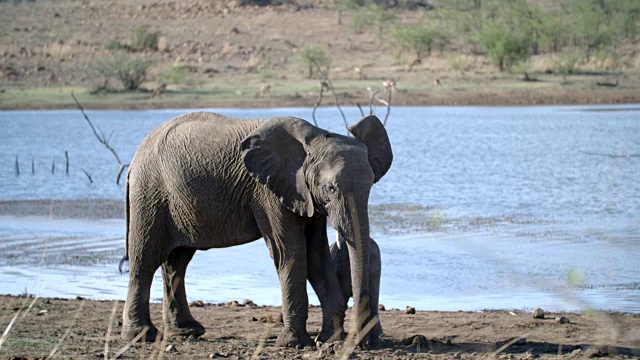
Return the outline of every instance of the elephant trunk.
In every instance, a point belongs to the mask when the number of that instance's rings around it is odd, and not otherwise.
[[[370,310],[370,292],[369,285],[370,265],[369,261],[370,245],[368,209],[367,205],[368,197],[364,195],[364,199],[356,199],[352,194],[348,194],[346,203],[348,207],[347,212],[347,220],[350,224],[338,230],[342,232],[347,245],[349,254],[353,296],[354,301],[355,321],[351,330],[357,339],[357,343],[361,343],[375,323],[369,325],[374,315]]]

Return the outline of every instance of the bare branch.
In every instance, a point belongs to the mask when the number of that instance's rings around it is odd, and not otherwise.
[[[372,87],[367,87],[367,91],[368,91],[370,95],[369,110],[370,111],[369,115],[373,115],[374,113],[374,100],[378,100],[379,102],[379,99],[377,99],[377,95],[383,91],[385,90],[378,90],[374,91],[370,88]]]
[[[83,108],[75,96],[73,92],[70,93],[80,111],[91,128],[98,141],[102,144],[112,153],[120,167],[116,180],[116,184],[120,185],[119,184],[121,176],[125,168],[129,167],[129,164],[123,164],[119,156],[113,147],[108,143],[114,134],[114,131],[111,132],[107,138],[101,129],[97,125],[92,122],[85,112]],[[93,182],[91,176],[84,170],[82,170],[88,178],[91,183]]]
[[[93,182],[91,174],[89,174],[86,170],[82,169],[81,170],[87,177],[90,183],[94,183]]]
[[[356,103],[357,106],[360,112],[362,117],[366,116],[364,114],[364,112],[360,104],[358,103]]]
[[[312,113],[312,117],[315,126],[318,126],[317,120],[315,116],[316,111],[317,109],[320,105],[323,99],[323,97],[324,91],[327,86],[326,85],[327,74],[323,74],[323,77],[319,84],[320,88],[317,101],[313,108]]]
[[[388,94],[387,104],[387,108],[385,116],[383,123],[383,126],[386,127],[387,121],[390,114],[391,109],[391,105],[392,93],[391,89],[389,89]]]
[[[102,144],[112,153],[119,165],[122,165],[122,162],[116,151],[111,147],[109,143],[109,139],[105,138],[104,134],[100,128],[93,124],[93,123],[86,114],[83,108],[75,96],[73,92],[70,93],[80,111],[91,128],[98,141]]]
[[[313,64],[323,76],[324,81],[325,81],[328,88],[332,94],[334,98],[335,104],[341,114],[344,122],[345,128],[348,130],[348,122],[344,113],[339,103],[338,98],[333,85],[328,75],[329,73],[330,67],[328,66],[323,70],[320,66],[316,61],[312,59]]]

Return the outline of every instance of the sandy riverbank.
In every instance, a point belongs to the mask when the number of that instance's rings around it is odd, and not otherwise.
[[[394,309],[381,312],[380,317],[386,337],[385,348],[377,350],[357,350],[353,358],[366,359],[531,359],[574,359],[596,357],[623,359],[640,356],[640,341],[637,334],[640,327],[640,316],[606,313],[573,314],[569,313],[547,313],[544,319],[534,319],[530,313],[503,311],[469,312],[441,312],[419,311],[413,315]],[[2,358],[43,358],[56,349],[55,355],[62,358],[103,358],[106,343],[111,357],[128,344],[119,338],[122,301],[90,301],[82,299],[69,300],[0,296],[0,324],[5,330],[11,321],[0,352]],[[207,333],[199,339],[171,339],[161,344],[136,345],[123,352],[124,359],[151,358],[182,359],[206,358],[257,359],[294,359],[337,358],[335,351],[340,354],[339,346],[318,351],[312,349],[298,350],[275,347],[275,339],[284,325],[268,321],[281,311],[279,307],[252,306],[228,306],[213,304],[199,304],[191,308],[195,318],[205,326]],[[318,333],[320,325],[320,308],[311,307],[307,327],[311,337]],[[152,304],[152,320],[161,325],[161,304]],[[566,317],[569,323],[556,322],[555,317]],[[168,345],[173,345],[174,350],[164,352]]]

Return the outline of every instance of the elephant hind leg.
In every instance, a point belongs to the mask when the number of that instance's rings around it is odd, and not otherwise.
[[[197,250],[195,249],[183,247],[178,247],[171,252],[162,266],[162,273],[164,285],[163,296],[163,311],[164,331],[166,336],[202,336],[205,332],[204,327],[197,321],[193,317],[189,309],[186,295],[185,284],[185,277],[187,265]]]
[[[168,243],[165,233],[165,229],[162,217],[152,218],[141,216],[132,212],[129,225],[128,239],[129,271],[129,285],[123,313],[123,325],[120,336],[125,340],[131,340],[135,338],[142,332],[146,332],[144,339],[138,338],[142,341],[152,342],[160,335],[151,320],[149,305],[151,284],[156,271],[167,257]]]
[[[130,276],[128,293],[123,313],[123,325],[121,333],[121,338],[125,340],[132,340],[137,337],[142,341],[153,342],[159,334],[157,329],[153,324],[151,320],[149,307],[150,291],[154,273],[158,266],[152,270],[148,269],[144,270],[134,261],[130,261]],[[138,337],[142,332],[146,332],[145,339]]]

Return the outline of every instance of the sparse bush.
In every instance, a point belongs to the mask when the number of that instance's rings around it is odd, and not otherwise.
[[[573,52],[564,54],[554,60],[554,71],[558,74],[562,75],[564,83],[566,80],[567,76],[575,73],[578,64],[581,60],[581,56],[577,52]]]
[[[110,40],[105,46],[106,49],[110,51],[118,51],[127,50],[125,51],[131,50],[129,46],[120,42],[116,40]]]
[[[144,25],[139,25],[134,27],[131,31],[131,41],[130,48],[136,51],[153,50],[153,51],[157,50],[158,46],[158,40],[160,33],[156,31],[157,32],[150,32],[148,26]]]
[[[181,66],[174,65],[169,68],[167,72],[159,75],[159,79],[162,83],[171,84],[185,84],[187,77],[187,72],[185,68]]]
[[[329,57],[321,47],[317,46],[306,46],[300,50],[299,54],[299,58],[303,65],[307,71],[307,78],[312,78],[316,72],[316,64],[319,66],[329,66],[331,63],[331,57]]]
[[[486,21],[478,35],[478,40],[490,60],[498,67],[501,72],[510,70],[513,65],[517,62],[526,60],[529,56],[529,44],[527,38],[523,35],[509,29],[503,24],[496,21]]]
[[[437,31],[430,27],[422,24],[416,24],[397,28],[392,31],[390,36],[391,46],[396,49],[399,57],[403,54],[408,53],[412,53],[414,57],[409,61],[419,60],[426,56],[431,54],[433,44],[438,35]]]
[[[105,87],[109,78],[115,78],[121,82],[125,90],[137,90],[142,83],[146,80],[146,73],[151,64],[151,62],[147,60],[143,60],[139,58],[133,58],[124,54],[118,54],[109,60],[99,63],[97,69],[105,78]]]
[[[622,58],[619,54],[612,50],[607,48],[600,48],[595,52],[594,57],[596,61],[596,67],[600,69],[609,70],[616,70],[624,66],[624,62]]]
[[[457,56],[449,55],[451,56],[447,56],[446,61],[450,69],[461,74],[463,77],[465,73],[471,69],[472,65],[470,60],[466,57],[461,55]]]
[[[351,12],[352,20],[352,26],[357,33],[361,33],[370,28],[376,28],[378,39],[382,39],[382,36],[386,29],[396,21],[396,15],[394,11],[375,4],[367,7],[353,8]]]

